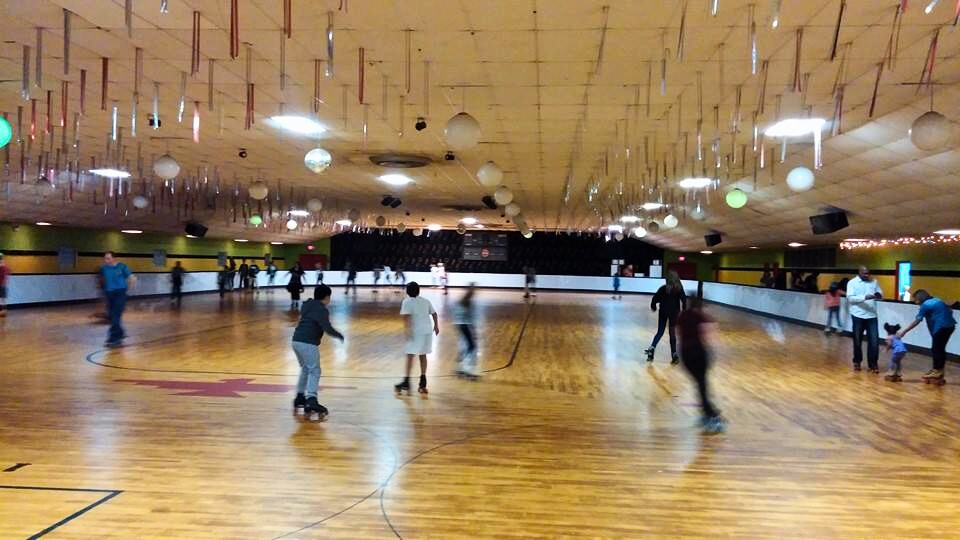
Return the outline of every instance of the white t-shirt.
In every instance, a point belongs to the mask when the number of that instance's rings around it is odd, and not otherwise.
[[[413,335],[431,334],[433,330],[432,314],[436,313],[431,303],[425,298],[419,296],[417,297],[407,297],[402,301],[400,314],[410,316],[412,325],[412,331]]]

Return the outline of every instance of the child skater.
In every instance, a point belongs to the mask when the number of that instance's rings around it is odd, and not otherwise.
[[[718,433],[725,431],[725,422],[711,402],[708,393],[707,373],[709,368],[709,353],[706,342],[706,325],[714,321],[704,314],[702,308],[702,298],[692,296],[689,300],[689,307],[679,315],[678,326],[680,336],[680,354],[684,366],[697,384],[703,412],[703,425],[705,433]]]
[[[407,297],[402,301],[400,314],[405,316],[405,331],[407,339],[405,350],[407,359],[405,377],[401,383],[394,386],[398,396],[405,390],[409,393],[410,389],[410,378],[414,357],[419,356],[421,374],[418,387],[420,393],[427,394],[427,382],[425,374],[427,365],[427,354],[432,353],[431,317],[433,334],[439,335],[438,316],[429,300],[419,296],[420,288],[419,283],[411,281],[406,287]]]
[[[619,291],[621,283],[619,272],[612,274],[613,297],[611,298],[618,299],[622,299],[622,296]]]
[[[901,363],[903,358],[907,352],[907,348],[901,339],[897,334],[901,328],[899,324],[884,323],[884,329],[887,333],[886,343],[887,349],[891,351],[891,357],[887,373],[884,378],[886,381],[895,382],[899,382],[902,380],[901,371]]]
[[[460,333],[461,337],[457,376],[473,380],[479,379],[479,374],[476,368],[477,358],[476,345],[473,332],[473,322],[474,318],[473,307],[473,297],[475,290],[475,283],[470,283],[464,296],[454,307],[453,316],[455,325]]]
[[[843,293],[836,282],[830,284],[829,290],[824,295],[824,305],[827,312],[827,318],[824,332],[828,334],[834,332],[838,333],[842,331],[842,327],[840,321],[840,304]],[[831,326],[831,321],[835,321],[835,326]]]
[[[327,333],[343,342],[344,336],[331,326],[327,306],[331,300],[331,289],[323,284],[315,286],[313,300],[309,299],[303,304],[299,322],[292,336],[292,346],[301,368],[294,405],[294,413],[303,413],[312,419],[323,420],[328,414],[328,410],[317,401],[317,391],[321,372],[319,360],[319,345],[324,334]]]

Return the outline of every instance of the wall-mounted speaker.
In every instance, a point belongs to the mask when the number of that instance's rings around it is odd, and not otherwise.
[[[185,228],[185,234],[199,238],[204,237],[208,230],[208,228],[200,223],[191,221],[186,223]]]
[[[839,212],[833,212],[809,217],[810,222],[813,234],[827,234],[835,232],[845,228],[849,226],[849,224],[846,212],[841,211]]]
[[[394,198],[390,204],[390,208],[397,208],[402,204],[402,200],[398,198]]]
[[[712,247],[717,245],[722,242],[722,237],[721,233],[717,232],[713,232],[705,235],[704,238],[707,247]]]
[[[485,195],[481,200],[484,205],[485,206],[490,209],[497,209],[497,204],[493,197],[489,195]]]

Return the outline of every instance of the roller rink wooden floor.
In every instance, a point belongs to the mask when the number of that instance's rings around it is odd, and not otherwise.
[[[425,291],[440,313],[441,331],[429,360],[430,396],[395,397],[392,387],[402,375],[400,294],[362,290],[356,299],[335,288],[331,320],[348,338],[344,345],[326,339],[321,347],[321,400],[332,412],[325,423],[308,423],[291,416],[292,385],[298,371],[289,343],[293,325],[286,293],[234,294],[221,307],[215,295],[188,296],[178,312],[161,299],[133,300],[126,315],[128,347],[111,351],[101,349],[107,327],[90,323],[94,305],[13,310],[0,325],[0,470],[0,506],[0,538],[26,538],[45,531],[48,538],[682,538],[960,538],[960,430],[960,369],[951,365],[944,388],[920,383],[919,375],[930,367],[929,357],[908,353],[904,383],[885,383],[881,376],[850,372],[850,339],[719,307],[707,306],[718,322],[712,383],[715,399],[730,423],[727,434],[701,435],[695,392],[682,368],[671,366],[665,337],[651,366],[642,360],[657,321],[646,296],[627,296],[618,302],[603,294],[540,293],[529,305],[514,291],[480,291],[477,298],[483,381],[472,383],[451,377],[458,343],[448,313],[461,292]]]

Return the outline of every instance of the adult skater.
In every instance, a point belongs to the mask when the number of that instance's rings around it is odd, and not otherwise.
[[[321,284],[314,288],[314,299],[308,299],[303,305],[299,322],[292,336],[292,346],[301,368],[297,386],[297,394],[294,401],[295,413],[302,412],[309,416],[316,415],[316,419],[321,420],[328,415],[328,410],[322,405],[318,403],[317,394],[321,372],[318,347],[325,332],[343,342],[344,336],[331,326],[327,306],[331,300],[331,288]]]
[[[710,356],[707,344],[707,324],[713,322],[702,310],[702,299],[693,296],[690,300],[690,308],[685,310],[679,315],[678,322],[680,333],[681,356],[685,368],[697,384],[703,414],[702,423],[705,431],[709,433],[717,433],[725,430],[725,422],[709,398],[707,375],[709,370]]]
[[[879,340],[877,313],[877,301],[882,298],[882,292],[877,282],[873,280],[868,269],[864,266],[860,266],[858,275],[847,282],[846,295],[852,322],[853,344],[853,357],[852,361],[854,371],[861,371],[862,355],[862,333],[867,332],[868,345],[867,350],[868,368],[871,373],[878,374]]]
[[[126,335],[121,322],[127,299],[127,290],[135,284],[136,278],[128,267],[123,263],[116,260],[113,250],[104,253],[104,263],[100,268],[100,274],[107,301],[110,326],[107,340],[105,346],[112,348],[121,346]]]
[[[178,309],[181,305],[182,295],[182,287],[186,271],[182,266],[181,261],[176,261],[175,265],[171,270],[170,274],[171,286],[171,304],[175,304]]]
[[[347,271],[347,277],[345,291],[345,295],[349,293],[351,286],[353,287],[353,291],[355,296],[357,293],[357,284],[356,286],[357,271],[351,266]]]
[[[477,349],[473,331],[474,315],[473,297],[475,292],[475,283],[470,283],[462,299],[455,304],[453,311],[453,321],[461,337],[457,374],[461,378],[475,379],[479,377],[477,369]]]
[[[294,311],[300,308],[300,295],[304,290],[303,279],[305,272],[298,261],[289,272],[289,280],[286,288],[291,296],[291,305],[290,310]]]
[[[663,335],[665,329],[669,328],[669,341],[671,353],[671,364],[677,364],[680,359],[677,352],[676,327],[679,313],[686,308],[687,299],[681,282],[676,271],[669,271],[666,280],[666,284],[660,287],[651,300],[651,310],[656,311],[659,304],[658,330],[650,345],[645,351],[648,363],[653,361],[656,347]]]
[[[249,288],[249,265],[246,259],[243,259],[238,269],[239,279],[239,290],[245,290]]]
[[[946,359],[946,346],[955,329],[956,321],[953,316],[952,309],[940,299],[933,297],[924,289],[918,289],[913,296],[920,307],[915,319],[905,328],[896,333],[897,337],[902,338],[919,324],[921,320],[926,320],[927,326],[931,336],[931,351],[933,363],[932,369],[921,377],[927,382],[936,382],[944,385],[944,371]]]

